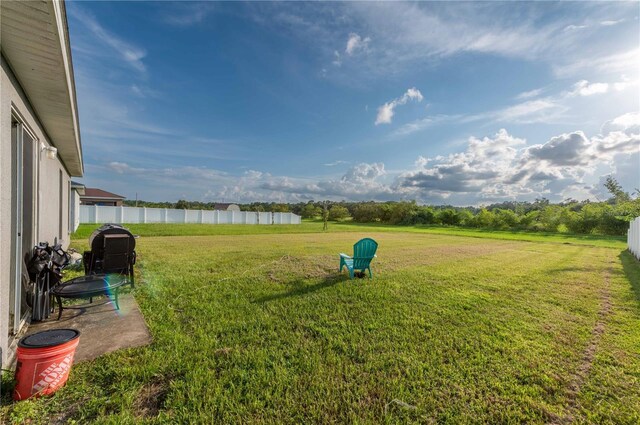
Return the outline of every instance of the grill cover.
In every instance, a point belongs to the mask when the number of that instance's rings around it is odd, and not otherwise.
[[[133,235],[129,230],[118,224],[104,224],[93,232],[89,238],[89,244],[93,253],[99,257],[102,258],[104,250],[104,239],[105,235],[129,235],[129,248],[132,252],[135,248],[135,239]]]

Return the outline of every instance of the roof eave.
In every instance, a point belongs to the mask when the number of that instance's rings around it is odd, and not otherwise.
[[[2,53],[37,116],[50,143],[58,149],[58,156],[71,176],[82,177],[84,170],[74,77],[65,6],[63,0],[52,0],[41,2],[1,2],[2,37]]]

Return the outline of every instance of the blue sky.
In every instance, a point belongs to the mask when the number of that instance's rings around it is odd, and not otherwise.
[[[67,2],[67,8],[77,89],[85,167],[84,184],[135,198],[162,201],[189,200],[220,201],[393,200],[416,199],[419,203],[477,205],[508,200],[604,198],[602,178],[613,173],[629,192],[640,186],[640,27],[637,3],[523,3],[398,3],[321,3]]]

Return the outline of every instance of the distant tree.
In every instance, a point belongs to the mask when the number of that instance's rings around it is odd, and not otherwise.
[[[482,228],[490,228],[494,226],[495,218],[495,214],[487,209],[483,209],[476,214],[472,222],[475,227]]]
[[[329,216],[328,205],[328,201],[324,201],[323,204],[323,211],[322,215],[323,221],[323,231],[329,230],[328,229],[328,222]]]
[[[629,201],[631,199],[629,193],[623,191],[622,187],[616,179],[610,175],[606,177],[604,185],[605,187],[613,197],[613,202],[617,203]]]
[[[437,217],[439,222],[446,225],[458,225],[461,220],[456,210],[449,208],[442,210],[438,213]]]
[[[293,212],[305,218],[322,217],[326,231],[330,220],[341,220],[351,216],[355,222],[369,223],[380,222],[400,225],[439,224],[494,229],[524,229],[532,231],[567,232],[582,234],[600,234],[625,235],[630,221],[640,215],[640,190],[636,189],[631,197],[614,178],[610,176],[603,183],[612,196],[607,202],[583,200],[567,199],[559,203],[551,203],[547,198],[538,198],[534,202],[520,201],[508,201],[492,204],[485,207],[457,207],[449,205],[419,206],[415,201],[359,202],[342,201],[338,202],[321,201],[317,202],[313,201],[293,203],[255,202],[240,205],[242,211],[256,211]],[[163,202],[138,201],[138,206],[150,208],[213,209],[214,202],[189,201],[182,199],[175,203]],[[135,201],[125,200],[125,206],[135,206]]]
[[[334,221],[340,221],[350,217],[350,215],[348,209],[342,206],[338,205],[333,205],[329,210],[328,215],[328,219]]]
[[[300,214],[302,218],[314,218],[322,215],[322,209],[321,209],[317,207],[312,203],[308,203],[310,204],[306,204],[300,211]]]
[[[471,226],[473,223],[473,218],[474,218],[473,214],[470,210],[466,209],[462,209],[458,211],[458,214],[460,222],[459,224],[463,226]]]
[[[288,204],[280,203],[273,203],[271,206],[271,212],[288,212],[290,211],[289,206]]]
[[[189,209],[189,202],[185,200],[178,200],[178,202],[176,202],[175,207],[177,209]]]
[[[494,211],[495,215],[495,219],[494,223],[495,227],[503,229],[512,229],[517,227],[519,223],[519,219],[517,215],[512,210],[504,209],[498,209]]]
[[[379,204],[372,202],[367,202],[365,203],[361,203],[355,206],[353,210],[352,214],[354,221],[366,223],[367,222],[373,222],[380,221],[380,209]]]
[[[550,204],[550,201],[546,198],[542,197],[544,198],[536,198],[534,202],[531,206],[533,210],[541,210],[543,209]]]
[[[436,215],[434,210],[430,207],[419,207],[415,219],[415,224],[432,224],[436,223]]]

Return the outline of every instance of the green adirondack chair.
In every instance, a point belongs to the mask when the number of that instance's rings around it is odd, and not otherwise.
[[[371,260],[377,256],[375,254],[378,246],[377,242],[370,238],[364,238],[354,244],[352,257],[340,252],[340,266],[339,271],[341,272],[344,266],[349,272],[350,278],[353,279],[355,270],[363,272],[368,269],[370,278],[372,278],[372,272],[370,266]]]

